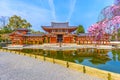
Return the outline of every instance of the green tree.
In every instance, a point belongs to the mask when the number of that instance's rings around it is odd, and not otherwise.
[[[23,20],[20,16],[14,15],[10,17],[9,20],[9,24],[8,22],[7,27],[11,29],[12,30],[14,30],[18,28],[30,28],[32,25],[24,19]]]
[[[77,28],[76,32],[77,34],[81,33],[85,33],[84,27],[81,25],[80,24]]]
[[[118,40],[120,40],[120,27],[118,30]]]
[[[36,31],[32,29],[30,29],[31,33],[36,34],[44,34],[44,32],[38,31]]]
[[[4,34],[5,33],[6,34],[7,33],[11,33],[13,31],[11,29],[5,26],[5,27],[2,28]]]

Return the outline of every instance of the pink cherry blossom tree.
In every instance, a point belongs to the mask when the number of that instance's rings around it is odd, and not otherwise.
[[[118,35],[118,31],[120,28],[120,0],[115,0],[115,4],[111,5],[113,6],[108,6],[104,8],[101,12],[99,16],[99,18],[98,22],[90,26],[88,30],[89,33],[95,36],[95,40],[100,40],[103,36],[104,38],[105,33],[106,34],[114,35],[116,39],[117,40],[118,40],[118,36],[116,35]]]

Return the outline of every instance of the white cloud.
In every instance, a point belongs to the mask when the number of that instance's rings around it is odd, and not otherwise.
[[[69,21],[71,18],[72,14],[73,14],[76,3],[76,0],[70,0],[70,11],[68,15],[67,21]]]
[[[10,0],[0,0],[0,16],[11,16],[16,14],[17,15],[21,16],[21,17],[26,19],[32,24],[34,29],[38,28],[37,29],[37,30],[42,28],[39,27],[43,24],[48,24],[48,22],[50,22],[52,18],[51,18],[50,14],[51,14],[50,10],[43,8],[33,5],[30,5],[26,3],[21,2],[16,0],[15,2]]]
[[[55,9],[53,0],[49,0],[49,3],[52,13],[53,20],[55,21],[56,19]]]

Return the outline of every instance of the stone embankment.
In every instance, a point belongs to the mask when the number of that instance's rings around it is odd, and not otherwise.
[[[27,49],[31,48],[34,49],[32,48],[39,49],[52,50],[73,50],[83,48],[91,48],[104,49],[111,49],[116,48],[110,45],[84,45],[70,44],[61,44],[61,47],[60,44],[56,43],[58,44],[50,44],[36,45],[28,45],[24,46],[18,45],[9,45],[8,47],[4,47],[4,48],[13,49]]]

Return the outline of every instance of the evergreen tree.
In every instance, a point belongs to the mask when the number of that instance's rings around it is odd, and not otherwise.
[[[20,16],[14,15],[13,16],[9,18],[9,24],[8,22],[7,27],[13,30],[20,28],[30,28],[31,26],[31,24],[24,19],[23,20]]]
[[[85,33],[84,27],[81,25],[79,25],[76,31],[77,34],[81,33]]]

